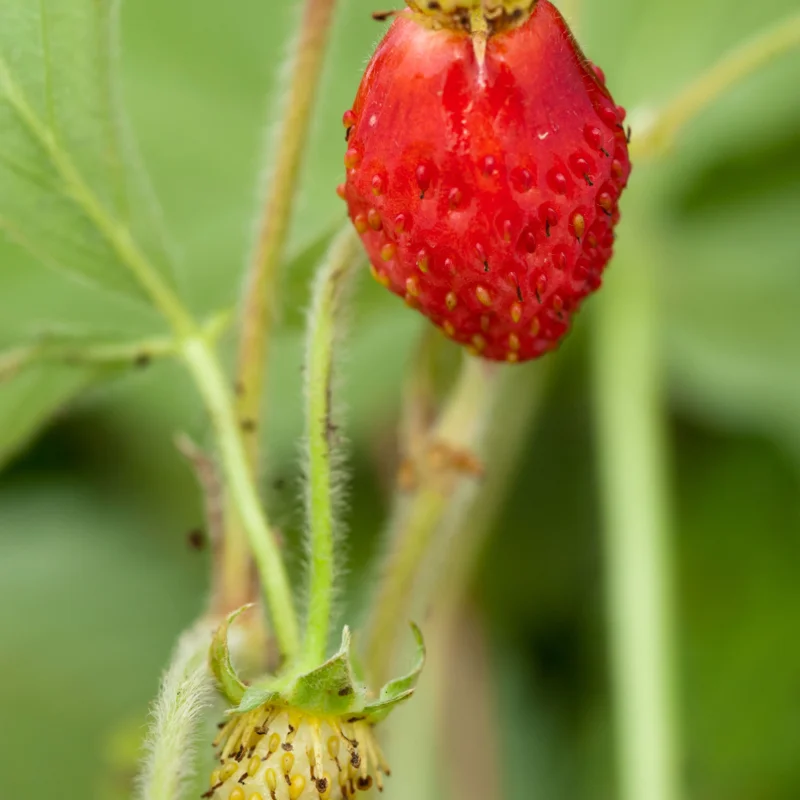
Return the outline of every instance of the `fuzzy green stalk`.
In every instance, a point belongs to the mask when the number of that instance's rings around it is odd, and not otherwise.
[[[726,92],[759,69],[787,52],[800,47],[800,12],[761,33],[735,49],[704,74],[694,81],[666,106],[656,112],[642,130],[638,131],[632,147],[633,158],[657,157],[667,152],[674,144],[683,127],[687,124]]]
[[[281,650],[285,656],[293,657],[299,645],[299,634],[293,599],[285,567],[264,513],[249,469],[227,382],[217,358],[198,325],[170,284],[154,266],[126,227],[110,213],[89,186],[67,152],[29,104],[20,87],[15,83],[5,62],[0,57],[0,89],[19,119],[46,154],[63,182],[66,193],[92,223],[170,325],[179,343],[180,354],[190,371],[206,404],[216,435],[227,486],[242,520],[249,544],[255,554]]]
[[[316,95],[331,29],[336,0],[305,0],[298,36],[291,49],[292,56],[287,72],[290,77],[275,141],[270,137],[267,159],[273,167],[257,225],[257,234],[246,281],[237,374],[237,414],[243,428],[247,461],[256,479],[260,464],[260,442],[269,358],[269,345],[276,322],[279,275],[295,199]],[[223,570],[224,612],[248,602],[249,553],[241,521],[231,507],[227,516]]]
[[[301,660],[303,668],[312,669],[325,661],[333,600],[335,572],[336,482],[336,428],[334,424],[333,393],[335,351],[342,332],[347,291],[362,253],[360,241],[349,224],[335,239],[315,281],[309,319],[306,359],[306,384],[307,510],[310,551],[308,608],[306,629]]]
[[[629,238],[622,248],[602,297],[598,298],[593,336],[593,370],[600,474],[604,520],[607,609],[621,800],[679,800],[682,796],[679,776],[674,674],[673,566],[670,537],[669,496],[667,473],[666,415],[661,356],[657,343],[658,318],[654,271],[650,253],[634,252]],[[640,239],[649,240],[643,230]]]
[[[203,721],[203,713],[211,701],[213,685],[208,660],[208,648],[213,626],[204,619],[182,635],[176,647],[170,664],[163,678],[158,697],[151,712],[152,719],[145,742],[145,755],[135,794],[137,800],[179,800],[192,786],[195,769],[196,743]]]
[[[457,471],[445,465],[439,474],[429,475],[410,497],[398,497],[388,528],[389,553],[386,560],[375,606],[370,623],[368,647],[368,663],[370,678],[376,685],[384,682],[390,670],[396,636],[398,619],[404,619],[418,578],[444,519],[459,501],[459,477]],[[500,383],[501,367],[471,356],[464,356],[461,374],[439,419],[429,435],[429,444],[435,446],[441,444],[463,453],[480,451],[487,425],[491,419]]]

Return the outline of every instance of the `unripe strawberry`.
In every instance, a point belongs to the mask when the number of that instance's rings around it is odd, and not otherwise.
[[[346,183],[339,189],[369,255],[375,279],[427,316],[451,338],[489,359],[513,362],[533,359],[557,346],[584,297],[596,290],[612,253],[619,198],[631,173],[623,110],[615,104],[605,86],[603,73],[586,60],[560,14],[548,0],[408,0],[409,9],[398,14],[368,67],[352,109],[343,116],[347,132]]]
[[[374,787],[383,790],[383,778],[389,771],[368,722],[328,716],[317,716],[295,709],[280,706],[264,705],[250,712],[233,715],[222,730],[218,739],[220,765],[211,776],[209,789],[203,797],[218,800],[348,800]]]

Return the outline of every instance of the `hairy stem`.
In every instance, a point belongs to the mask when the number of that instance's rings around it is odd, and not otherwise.
[[[274,166],[258,224],[257,236],[247,277],[237,369],[237,415],[243,426],[247,461],[257,479],[259,462],[259,445],[268,367],[269,344],[275,324],[277,307],[279,268],[284,250],[315,99],[331,27],[336,0],[306,0],[297,41],[292,47],[293,59],[288,73],[291,77],[278,130],[277,143],[270,141],[267,157]],[[245,576],[249,574],[249,555],[240,520],[231,508],[227,524],[223,576],[225,605],[234,608],[247,601]]]
[[[617,261],[604,296],[599,300],[594,332],[594,375],[601,484],[604,515],[607,598],[615,712],[618,740],[619,775],[622,800],[677,800],[681,797],[674,697],[674,639],[671,554],[669,532],[664,400],[657,342],[657,301],[652,267],[646,254],[623,252]]]
[[[386,563],[370,625],[368,652],[370,676],[376,686],[384,681],[391,665],[398,620],[404,618],[418,576],[446,514],[459,500],[458,488],[464,475],[463,468],[456,463],[461,457],[474,458],[473,452],[479,449],[497,397],[501,367],[472,357],[465,357],[460,377],[438,421],[430,433],[427,451],[420,454],[420,466],[424,473],[419,476],[418,486],[409,497],[398,497],[389,526],[390,553]]]
[[[183,355],[203,397],[211,418],[226,479],[226,487],[240,517],[263,584],[276,636],[283,655],[288,658],[294,657],[299,647],[299,633],[291,588],[278,545],[270,530],[249,469],[226,378],[217,359],[203,340],[191,337],[183,343]]]
[[[663,154],[673,145],[682,128],[728,90],[763,66],[792,49],[800,47],[800,14],[795,14],[732,51],[713,67],[692,83],[671,102],[657,113],[638,135],[633,145],[633,157],[655,157]]]
[[[336,428],[333,422],[333,378],[335,347],[341,334],[343,306],[349,283],[362,251],[358,237],[349,224],[336,238],[316,280],[310,312],[306,359],[307,379],[306,383],[307,508],[310,550],[308,613],[302,660],[303,665],[310,670],[325,659],[330,625],[335,567],[335,519],[336,509],[335,460]]]
[[[208,661],[208,653],[212,625],[202,620],[180,638],[169,667],[163,678],[159,694],[152,711],[152,720],[145,743],[146,754],[136,793],[138,800],[178,800],[191,787],[194,768],[195,743],[202,721],[203,711],[209,704],[212,692],[212,684]]]

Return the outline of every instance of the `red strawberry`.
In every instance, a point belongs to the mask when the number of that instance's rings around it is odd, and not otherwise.
[[[370,258],[375,278],[431,319],[453,339],[494,360],[526,361],[553,349],[566,332],[583,298],[600,287],[602,271],[611,257],[620,196],[631,172],[622,108],[616,106],[604,84],[603,73],[586,60],[560,14],[548,0],[526,3],[494,0],[494,13],[449,9],[449,5],[409,2],[412,8],[398,14],[367,69],[353,107],[344,117],[349,142],[345,158],[347,180],[340,190]],[[462,0],[461,6],[480,6],[479,0]]]

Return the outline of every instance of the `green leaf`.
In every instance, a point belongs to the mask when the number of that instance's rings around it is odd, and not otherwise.
[[[219,688],[231,704],[238,704],[244,698],[247,687],[238,676],[232,663],[228,643],[228,630],[233,621],[243,612],[253,607],[252,603],[243,606],[229,614],[225,621],[217,629],[212,640],[209,657],[212,671],[217,681]]]
[[[377,723],[385,719],[392,710],[412,696],[424,666],[426,658],[426,649],[422,633],[418,626],[412,622],[411,626],[417,645],[417,660],[413,669],[406,675],[388,682],[382,689],[378,700],[366,706],[365,712],[370,722]]]
[[[177,342],[169,336],[132,341],[115,341],[88,335],[68,332],[48,332],[23,345],[0,352],[0,469],[17,453],[66,405],[96,383],[111,379],[136,366],[145,366],[154,358],[172,355],[176,352]],[[205,330],[210,339],[218,336],[225,323],[225,316],[211,319]]]
[[[350,662],[350,649],[351,637],[349,628],[344,627],[340,651],[318,668],[299,677],[284,695],[288,704],[320,714],[340,715],[361,707],[364,695],[364,689],[356,683]]]
[[[118,3],[113,0],[1,0],[0,5],[0,230],[43,262],[109,290],[142,297],[142,289],[121,259],[119,243],[134,241],[152,264],[166,273],[169,261],[154,201],[143,178],[120,109],[116,81]]]
[[[0,385],[0,469],[28,445],[33,438],[61,411],[90,387],[108,375],[109,368],[96,365],[85,365],[77,367],[39,363],[29,365],[15,373],[13,377]]]

